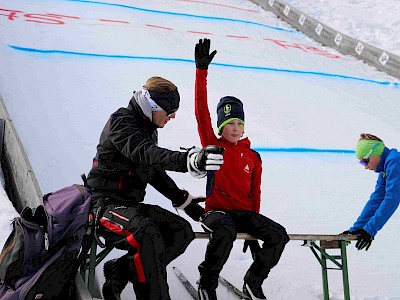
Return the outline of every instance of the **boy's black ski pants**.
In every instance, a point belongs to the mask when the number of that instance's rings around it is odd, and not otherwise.
[[[210,211],[205,214],[201,221],[203,227],[206,231],[211,232],[211,237],[207,246],[204,261],[199,265],[200,277],[200,286],[206,289],[215,289],[218,285],[218,277],[230,254],[234,242],[236,238],[236,234],[241,232],[249,234],[263,242],[262,246],[254,256],[254,260],[246,274],[245,278],[253,280],[254,284],[261,285],[264,280],[268,275],[270,271],[278,262],[289,238],[284,227],[261,214],[251,211]]]

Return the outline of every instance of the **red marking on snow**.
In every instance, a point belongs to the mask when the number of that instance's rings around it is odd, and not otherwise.
[[[70,16],[55,14],[42,14],[30,13],[26,14],[25,15],[23,11],[4,9],[0,8],[0,16],[4,16],[8,17],[8,20],[14,21],[15,19],[22,18],[27,22],[32,22],[44,24],[59,25],[64,25],[65,23],[62,19],[64,18],[75,19],[79,20],[81,18],[74,16]]]
[[[46,16],[49,16],[59,18],[63,18],[78,19],[79,21],[80,17],[73,16],[61,15],[57,14],[53,14],[47,13]]]
[[[83,20],[77,16],[72,16],[49,13],[26,13],[22,11],[14,9],[8,9],[0,8],[0,17],[5,17],[10,21],[19,22],[17,21],[30,22],[51,25],[65,25],[76,20],[82,22]],[[305,45],[298,43],[292,43],[288,41],[268,38],[265,38],[261,41],[272,43],[282,49],[289,50],[295,50],[322,56],[329,58],[340,58],[340,56],[330,52],[326,49],[322,49],[309,45]],[[181,32],[186,32],[194,34],[213,35],[216,33],[196,31],[191,30],[187,31],[160,26],[152,24],[139,24],[139,26],[145,26],[167,30],[171,31],[175,30]],[[131,22],[120,20],[99,19],[100,22],[111,22],[125,24],[131,24]],[[228,38],[245,39],[254,39],[254,37],[229,35],[224,36]],[[196,0],[180,0],[178,1],[194,2],[212,4],[207,2]],[[256,40],[260,42],[260,39]]]
[[[44,24],[62,25],[66,24],[65,23],[63,19],[66,18],[80,20],[80,17],[62,15],[54,14],[24,14],[24,18],[25,16],[27,18],[26,22],[32,22]]]
[[[159,26],[151,24],[145,24],[146,26],[151,27],[163,29],[169,30],[173,30],[175,29]]]
[[[315,54],[331,58],[339,58],[341,57],[335,54],[331,53],[330,53],[325,49],[321,49],[311,46],[301,44],[297,43],[290,43],[286,41],[265,38],[264,40],[266,41],[270,41],[282,48],[286,49],[295,48],[293,49],[298,49],[304,52],[312,52]]]
[[[245,9],[238,7],[237,7],[226,5],[215,3],[208,2],[204,1],[192,0],[181,0],[179,1],[186,2],[191,2],[205,4],[213,5],[218,6],[230,8],[240,10],[251,12],[258,12],[255,10]]]
[[[129,24],[129,22],[125,21],[113,20],[103,19],[99,19],[99,21],[108,22],[121,23],[125,24]]]
[[[201,34],[212,35],[212,33],[205,32],[193,31],[189,31],[191,30],[187,31],[187,32],[197,34]]]
[[[19,13],[23,13],[23,11],[14,10],[2,9],[0,7],[0,11],[7,12],[7,14],[1,13],[0,14],[2,16],[7,16],[8,18],[8,20],[14,20],[19,17],[16,15]]]
[[[226,37],[235,38],[244,39],[248,39],[251,37],[243,36],[238,36],[230,35],[226,35]]]

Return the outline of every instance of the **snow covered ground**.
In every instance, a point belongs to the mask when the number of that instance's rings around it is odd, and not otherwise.
[[[193,48],[198,38],[209,37],[218,53],[210,68],[209,83],[209,98],[214,122],[216,104],[223,95],[234,95],[243,100],[246,114],[246,132],[263,159],[262,213],[284,225],[290,233],[339,233],[349,228],[355,220],[374,187],[377,175],[364,170],[351,153],[361,132],[373,133],[382,138],[389,147],[399,147],[400,86],[398,80],[362,63],[319,45],[252,3],[242,0],[199,1],[193,0],[147,1],[131,0],[4,0],[0,5],[0,91],[28,154],[43,194],[73,183],[80,183],[80,174],[89,170],[101,130],[109,114],[119,107],[127,105],[133,90],[139,90],[149,76],[158,75],[169,79],[178,85],[182,99],[177,118],[159,133],[161,146],[172,149],[199,144],[193,107],[194,75]],[[366,0],[318,1],[287,1],[325,23],[349,35],[398,54],[399,15],[394,12],[400,1],[370,1]],[[400,299],[398,280],[400,267],[400,246],[397,240],[400,217],[398,211],[378,235],[368,252],[358,252],[352,244],[348,248],[351,299],[386,300]],[[319,264],[309,249],[294,241],[289,243],[279,263],[263,286],[268,299],[322,299],[322,284]],[[195,240],[186,252],[169,266],[169,280],[172,299],[188,299],[188,295],[172,273],[172,266],[178,266],[193,284],[198,278],[197,266],[203,259],[206,240]],[[237,241],[222,275],[241,288],[243,275],[251,262],[250,254],[241,252],[243,241]],[[9,234],[9,221],[15,213],[3,193],[0,210],[0,244]],[[191,178],[188,174],[171,174],[179,185],[196,195],[204,194],[205,181]],[[339,271],[330,271],[330,299],[343,299],[343,289]],[[146,200],[174,211],[169,203],[150,188]],[[218,292],[220,300],[236,299],[222,287]],[[134,299],[131,287],[123,292],[124,299]],[[320,152],[301,152],[298,147],[316,149]],[[195,230],[199,232],[201,226],[191,221]],[[361,8],[353,13],[350,8]],[[341,8],[346,14],[336,13]]]

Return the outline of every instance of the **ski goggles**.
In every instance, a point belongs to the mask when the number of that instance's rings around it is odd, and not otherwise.
[[[152,111],[166,111],[167,117],[171,117],[179,108],[180,96],[178,90],[163,94],[147,90],[147,89],[143,87],[142,93],[148,101],[151,107]]]
[[[367,154],[367,155],[362,158],[359,162],[361,165],[366,166],[368,165],[370,160],[370,156],[373,150],[379,146],[380,144],[381,143],[376,143],[378,144],[375,144]]]

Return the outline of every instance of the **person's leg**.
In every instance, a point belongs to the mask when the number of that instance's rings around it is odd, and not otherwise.
[[[167,282],[165,262],[165,248],[163,240],[157,226],[151,220],[140,213],[140,205],[136,207],[129,207],[118,205],[108,205],[105,210],[100,222],[104,229],[102,234],[109,243],[120,239],[116,246],[120,249],[129,249],[126,256],[128,260],[129,272],[128,280],[134,283],[135,292],[138,300],[145,300],[149,299],[162,300],[170,300]]]
[[[207,213],[201,221],[203,228],[210,233],[210,239],[206,251],[204,261],[199,265],[200,279],[199,289],[214,293],[218,285],[218,278],[221,271],[228,258],[236,238],[236,231],[235,224],[227,213],[219,211],[212,211]]]
[[[135,271],[135,269],[130,269],[129,264],[130,257],[126,254],[119,258],[107,261],[104,265],[103,269],[105,280],[102,290],[104,300],[120,300],[120,295],[127,284],[131,272]],[[130,247],[123,233],[122,225],[112,218],[114,217],[107,212],[114,211],[114,205],[107,205],[104,209],[104,213],[102,217],[99,221],[100,225],[98,232],[105,240],[106,245],[109,246],[115,245],[118,249],[128,250]],[[124,228],[128,227],[125,224]],[[128,214],[131,215],[132,211]]]
[[[289,240],[289,238],[284,227],[270,219],[260,214],[253,212],[238,212],[234,214],[234,220],[237,226],[237,230],[241,232],[246,232],[258,239],[263,241],[263,245],[254,256],[254,261],[247,272],[244,278],[245,283],[248,283],[251,289],[255,289],[255,293],[259,295],[258,299],[265,299],[260,296],[263,296],[261,286],[265,279],[267,278],[270,271],[278,263],[286,244]]]
[[[103,268],[105,280],[102,290],[104,299],[107,300],[120,300],[120,295],[127,284],[131,271],[129,267],[129,259],[127,255],[123,255],[123,256],[117,259],[110,260],[105,263]]]
[[[142,204],[139,211],[153,222],[157,227],[163,239],[165,247],[165,264],[168,265],[173,260],[183,253],[191,242],[195,239],[195,235],[189,222],[180,216],[175,214],[156,205]]]

